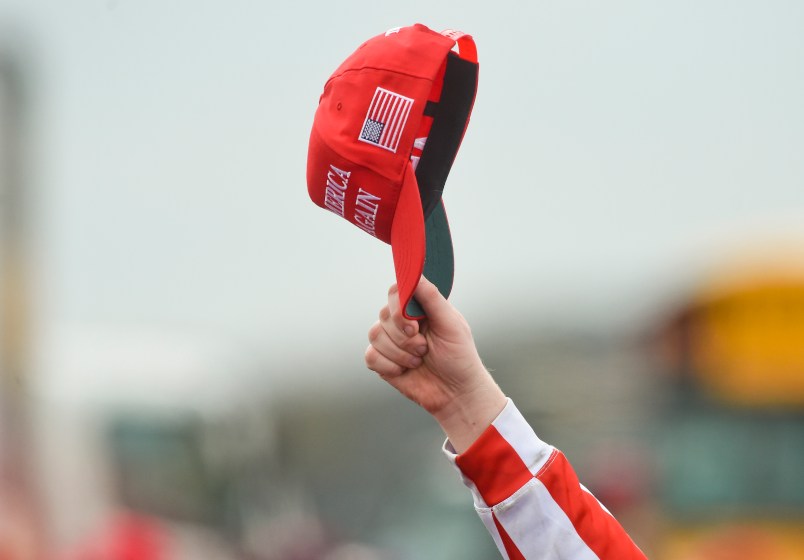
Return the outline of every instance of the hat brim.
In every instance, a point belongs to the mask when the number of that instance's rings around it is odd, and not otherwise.
[[[421,319],[427,316],[413,296],[422,274],[435,285],[446,299],[451,292],[454,275],[454,257],[451,236],[443,202],[439,201],[425,221],[417,181],[412,165],[408,164],[406,170],[391,230],[391,242],[401,308],[405,317],[409,319]]]

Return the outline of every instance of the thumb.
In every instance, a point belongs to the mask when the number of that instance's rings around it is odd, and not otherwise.
[[[423,276],[422,277],[414,292],[414,296],[425,312],[427,319],[431,326],[437,327],[438,325],[448,323],[453,310],[452,307],[439,291],[437,287]]]

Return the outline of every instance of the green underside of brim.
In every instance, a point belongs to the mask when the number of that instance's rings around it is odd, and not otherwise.
[[[426,252],[423,275],[436,286],[444,297],[448,298],[451,292],[454,276],[454,255],[449,226],[443,202],[439,202],[425,222]],[[406,307],[406,313],[412,317],[418,317],[426,315],[415,298],[411,298]]]

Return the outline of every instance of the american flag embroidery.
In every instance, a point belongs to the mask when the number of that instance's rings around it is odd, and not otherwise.
[[[395,153],[404,129],[413,104],[413,99],[398,94],[382,88],[378,87],[375,92],[360,133],[359,140],[385,149]]]

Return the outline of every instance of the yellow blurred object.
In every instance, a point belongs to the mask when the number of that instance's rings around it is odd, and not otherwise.
[[[742,522],[744,523],[723,524],[690,528],[679,527],[669,531],[663,539],[658,558],[662,560],[801,560],[804,556],[804,523],[792,523],[786,524],[762,522]]]
[[[703,291],[693,305],[698,311],[693,331],[692,362],[701,382],[713,395],[732,403],[751,406],[784,405],[804,406],[804,271],[790,267],[785,270],[756,267],[753,272],[721,278]]]
[[[804,404],[804,281],[797,283],[776,280],[724,295],[711,303],[703,310],[694,361],[705,385],[724,398],[744,404]]]

